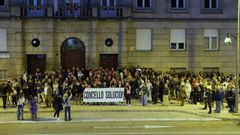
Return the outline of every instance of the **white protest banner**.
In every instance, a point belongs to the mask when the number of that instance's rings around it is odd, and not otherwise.
[[[124,88],[86,88],[83,93],[83,102],[123,102],[124,92]]]

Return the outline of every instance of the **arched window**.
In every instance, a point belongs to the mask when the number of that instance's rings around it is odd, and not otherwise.
[[[76,38],[70,38],[66,39],[63,43],[63,46],[62,51],[66,51],[68,49],[85,49],[84,44],[81,40],[79,40]]]

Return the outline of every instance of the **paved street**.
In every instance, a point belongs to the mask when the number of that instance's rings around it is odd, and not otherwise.
[[[45,108],[45,104],[39,104],[38,121],[31,121],[29,111],[27,107],[25,108],[24,121],[16,121],[16,108],[0,109],[0,134],[20,134],[39,135],[58,134],[62,135],[89,134],[98,135],[113,134],[122,135],[127,134],[131,135],[152,134],[222,134],[226,135],[233,134],[240,134],[240,126],[238,125],[240,116],[229,113],[227,108],[224,108],[220,114],[216,113],[208,114],[208,110],[202,110],[203,105],[201,104],[196,105],[188,104],[182,107],[177,104],[172,104],[167,107],[159,104],[153,105],[149,105],[144,107],[140,105],[138,101],[134,101],[131,107],[125,106],[124,104],[108,105],[76,105],[72,102],[72,116],[73,120],[69,122],[65,122],[63,119],[63,110],[60,115],[61,119],[57,121],[53,116],[53,108]]]
[[[194,120],[187,120],[175,121],[177,120],[169,121],[165,121],[160,119],[156,120],[147,120],[143,118],[141,121],[136,120],[134,121],[120,121],[123,119],[108,119],[107,121],[103,119],[95,119],[92,121],[76,120],[76,116],[74,121],[68,122],[54,120],[52,119],[47,121],[43,121],[24,123],[21,124],[17,123],[0,124],[0,134],[12,134],[43,135],[73,135],[77,134],[82,135],[108,135],[106,134],[115,135],[131,135],[168,134],[184,134],[182,135],[189,134],[199,134],[210,135],[214,134],[223,135],[240,134],[239,130],[239,126],[237,126],[234,122],[230,121],[225,121],[210,119],[206,121],[198,119],[198,121]],[[160,113],[159,116],[163,114]]]

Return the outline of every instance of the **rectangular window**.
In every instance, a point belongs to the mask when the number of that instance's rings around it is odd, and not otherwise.
[[[42,6],[43,5],[42,0],[37,0],[37,4],[35,5],[39,6]]]
[[[74,14],[73,12],[74,16],[78,16],[78,6],[80,6],[80,0],[65,0],[66,7],[67,11],[66,15],[68,16],[72,16],[72,13],[68,13],[71,12],[68,10],[72,10],[70,11],[74,10]],[[102,0],[102,2],[106,1],[108,0]]]
[[[43,0],[29,0],[29,1],[28,5],[33,6],[42,6],[43,4]]]
[[[109,6],[111,7],[115,6],[115,0],[110,0],[109,4],[110,2]]]
[[[219,0],[204,0],[204,8],[213,9],[214,9],[218,8],[219,2]]]
[[[179,0],[178,7],[181,8],[185,8],[185,0]]]
[[[5,29],[0,29],[0,52],[6,52],[7,50],[7,30]]]
[[[185,39],[186,41],[185,36],[185,30],[183,29],[171,29],[171,37],[170,46],[171,50],[185,50]]]
[[[171,0],[171,8],[182,8],[180,9],[185,8],[185,0]]]
[[[0,0],[0,6],[4,6],[5,4],[5,0]]]
[[[137,7],[143,7],[143,5],[142,0],[137,0]]]
[[[151,0],[136,0],[137,4],[136,2],[137,8],[151,8]]]
[[[4,11],[5,12],[7,10],[9,10],[9,5],[10,1],[9,3],[10,0],[0,0],[0,11]]]
[[[152,30],[150,29],[137,29],[136,32],[136,50],[143,51],[151,51],[152,49]]]
[[[186,68],[170,68],[170,72],[173,73],[185,73],[186,72]]]
[[[116,5],[116,1],[114,0],[101,0],[101,6],[106,7],[112,7]]]
[[[29,5],[32,6],[34,5],[34,0],[29,0]]]
[[[150,5],[150,0],[145,0],[144,3],[144,7],[150,8],[150,7],[151,3]]]
[[[8,77],[8,71],[6,70],[0,70],[0,79],[7,79]]]
[[[107,7],[107,0],[102,0],[102,5],[103,7]]]
[[[207,29],[205,30],[204,31],[204,47],[205,45],[204,49],[207,50],[218,50],[218,30],[214,29]]]

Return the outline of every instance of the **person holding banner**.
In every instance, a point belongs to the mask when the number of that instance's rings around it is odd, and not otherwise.
[[[125,87],[125,94],[126,102],[127,106],[131,106],[131,85],[130,87],[129,82],[126,82]]]

